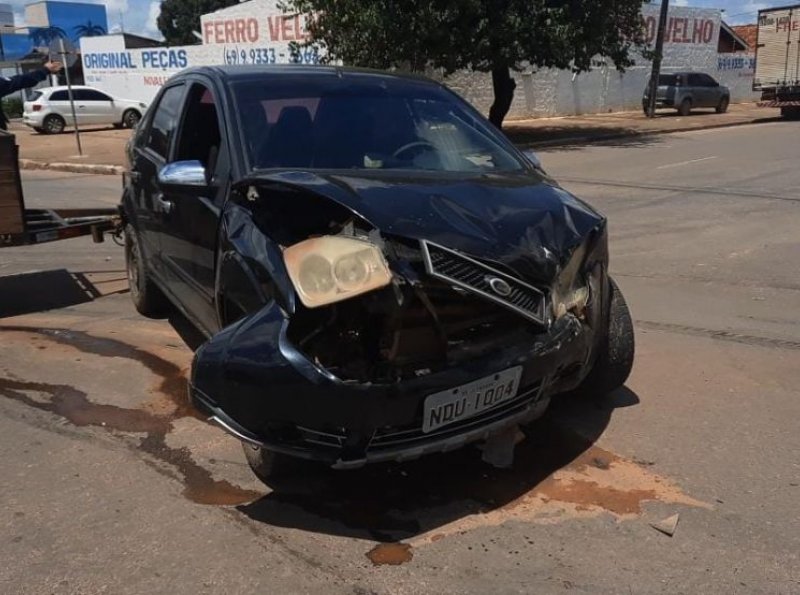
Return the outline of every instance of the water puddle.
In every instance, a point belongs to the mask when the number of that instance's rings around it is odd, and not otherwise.
[[[41,337],[53,342],[71,346],[83,352],[104,357],[122,357],[139,362],[161,378],[154,392],[167,398],[171,406],[160,414],[150,410],[127,408],[91,402],[85,392],[67,385],[25,381],[13,378],[0,378],[0,395],[36,409],[54,414],[79,427],[99,427],[111,432],[145,434],[140,444],[141,450],[178,471],[184,486],[184,495],[194,503],[218,505],[236,505],[250,502],[262,495],[258,492],[242,489],[227,481],[214,479],[209,471],[194,461],[188,448],[167,446],[166,437],[173,429],[174,420],[189,417],[205,420],[195,412],[188,400],[185,375],[179,366],[154,354],[115,339],[96,337],[85,332],[21,327],[0,327],[1,331],[15,331]]]
[[[401,543],[382,543],[375,547],[366,554],[367,558],[376,566],[385,565],[400,565],[411,561],[413,557],[413,552],[410,545]]]

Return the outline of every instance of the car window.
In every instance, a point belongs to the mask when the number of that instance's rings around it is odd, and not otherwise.
[[[181,103],[185,89],[183,85],[177,85],[168,88],[163,92],[157,105],[155,106],[146,146],[157,154],[166,159],[168,155],[171,140],[176,127]]]
[[[678,83],[678,79],[677,75],[671,74],[663,74],[659,76],[659,83],[658,81],[659,86],[676,86]]]
[[[702,74],[703,75],[700,75],[703,86],[712,87],[718,86],[715,80],[710,76],[706,74]]]
[[[83,94],[83,100],[90,101],[111,101],[111,97],[97,90],[86,89],[82,90]]]
[[[212,93],[204,84],[196,83],[191,85],[187,95],[187,100],[183,110],[183,118],[176,142],[176,149],[172,161],[196,160],[200,161],[210,175],[215,171],[221,147],[221,137],[216,103]]]
[[[363,81],[354,77],[348,80],[290,81],[271,84],[263,80],[241,82],[233,85],[251,167],[255,169],[278,168],[346,169],[397,169],[466,172],[515,171],[524,167],[493,128],[453,95],[431,85],[408,82]]]
[[[49,98],[50,101],[69,101],[67,90],[61,90],[59,91],[52,92]]]
[[[72,94],[74,101],[85,101],[89,100],[88,91],[83,89],[73,89]]]
[[[701,76],[695,73],[690,73],[688,76],[688,85],[694,87],[705,86],[704,82]]]
[[[32,102],[37,100],[43,96],[41,95],[43,95],[41,91],[34,91],[29,93],[28,97],[28,101]]]

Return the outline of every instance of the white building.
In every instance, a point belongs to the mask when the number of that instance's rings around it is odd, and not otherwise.
[[[281,63],[290,62],[289,43],[306,39],[306,29],[303,17],[284,15],[278,7],[278,0],[250,0],[201,17],[202,45],[184,47],[135,49],[126,48],[122,36],[89,37],[81,40],[85,82],[116,95],[149,102],[167,79],[184,68],[203,65]],[[552,116],[640,109],[642,95],[650,70],[650,62],[638,56],[633,67],[623,74],[601,58],[591,72],[576,75],[569,71],[550,69],[530,70],[515,74],[518,84],[509,118]],[[721,10],[674,6],[670,9],[663,67],[666,72],[680,69],[702,71],[710,74],[731,88],[733,101],[749,101],[755,99],[750,88],[754,65],[751,55],[717,53],[721,25]],[[445,79],[446,83],[486,113],[493,100],[491,77],[487,74],[463,71]],[[644,5],[642,10],[649,38],[654,39],[658,14],[658,6]],[[311,51],[302,56],[303,63],[314,63],[318,57]]]

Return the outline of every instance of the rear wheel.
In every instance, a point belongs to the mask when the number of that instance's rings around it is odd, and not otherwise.
[[[123,113],[122,124],[127,128],[133,128],[137,125],[141,118],[140,113],[132,109],[130,109]]]
[[[66,126],[65,120],[60,116],[55,114],[51,114],[46,117],[43,123],[43,130],[48,134],[59,134],[63,132]]]
[[[598,345],[598,354],[595,362],[590,372],[579,388],[579,392],[587,395],[602,396],[624,385],[630,374],[633,365],[635,350],[634,331],[632,319],[629,309],[621,292],[614,281],[610,280],[610,285],[611,294],[606,333]]]
[[[126,268],[131,298],[137,311],[144,316],[155,316],[161,313],[166,309],[168,302],[164,295],[151,279],[148,268],[142,254],[140,241],[136,232],[132,225],[128,224],[125,228],[125,250]]]
[[[692,103],[690,99],[686,97],[681,103],[678,109],[678,113],[682,116],[686,116],[690,115],[692,107]]]
[[[254,474],[264,483],[269,485],[270,480],[283,479],[298,475],[305,469],[309,469],[312,464],[308,461],[272,451],[265,448],[242,442],[242,445],[247,462]]]
[[[723,97],[720,101],[719,105],[716,108],[716,112],[719,114],[723,114],[727,112],[729,106],[730,100],[728,97]]]

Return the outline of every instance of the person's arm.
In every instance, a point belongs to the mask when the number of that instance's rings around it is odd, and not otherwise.
[[[13,93],[22,89],[33,87],[47,78],[49,74],[58,72],[61,68],[60,62],[48,62],[42,68],[32,72],[18,75],[8,78],[0,77],[0,97]]]

